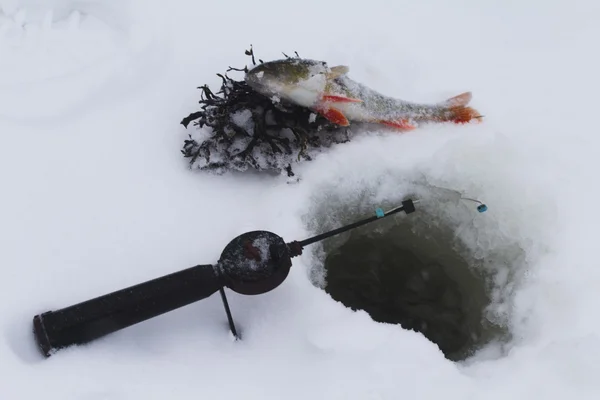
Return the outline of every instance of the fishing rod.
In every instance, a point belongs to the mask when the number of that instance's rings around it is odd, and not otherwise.
[[[245,295],[257,295],[267,293],[282,284],[287,277],[292,266],[292,258],[301,255],[304,247],[356,228],[388,217],[401,212],[408,214],[415,212],[417,200],[407,199],[399,206],[387,211],[377,207],[373,216],[303,240],[286,243],[283,238],[272,232],[260,230],[243,233],[232,240],[223,250],[217,263],[198,265],[57,310],[44,312],[33,317],[33,331],[35,340],[44,357],[49,357],[60,349],[75,345],[81,345],[155,317],[209,297],[219,290],[226,314],[230,330],[236,340],[241,338],[235,325],[224,288]]]
[[[375,216],[370,217],[350,224],[312,237],[301,241],[294,241],[288,244],[292,252],[292,256],[296,256],[302,254],[303,247],[326,239],[347,231],[357,228],[361,226],[403,211],[408,215],[416,210],[414,204],[419,202],[419,200],[406,200],[401,203],[402,205],[394,208],[386,212],[379,208],[375,209]]]

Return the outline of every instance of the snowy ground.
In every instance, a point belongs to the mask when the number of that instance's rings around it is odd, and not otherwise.
[[[600,280],[596,241],[598,218],[593,208],[598,192],[595,173],[598,169],[596,115],[600,58],[596,53],[600,5],[593,0],[509,2],[415,0],[328,2],[312,0],[287,4],[278,1],[216,2],[125,0],[0,0],[0,232],[3,300],[0,304],[0,392],[5,399],[272,399],[552,399],[596,399],[600,397],[597,305]],[[481,198],[491,207],[488,215],[472,228],[471,246],[484,252],[513,241],[524,249],[526,280],[518,283],[507,311],[515,338],[507,355],[484,352],[463,365],[451,363],[420,334],[372,322],[365,313],[355,313],[336,303],[307,279],[314,262],[310,254],[296,260],[290,277],[280,288],[261,297],[230,296],[230,302],[245,339],[234,343],[228,335],[218,295],[84,346],[65,350],[48,360],[39,358],[30,333],[32,316],[196,264],[214,262],[225,244],[237,234],[256,228],[271,230],[290,240],[310,236],[311,211],[326,194],[340,195],[351,204],[362,190],[373,189],[373,203],[403,195],[391,186],[396,180],[424,175],[433,182]],[[463,127],[438,125],[405,135],[372,134],[337,148],[299,169],[303,181],[289,186],[283,178],[232,175],[216,176],[190,171],[179,152],[187,133],[178,121],[196,108],[200,84],[218,85],[217,72],[248,62],[243,52],[251,43],[262,60],[278,58],[282,51],[350,66],[352,77],[392,96],[417,101],[436,101],[472,89],[474,106],[486,116],[485,124]]]

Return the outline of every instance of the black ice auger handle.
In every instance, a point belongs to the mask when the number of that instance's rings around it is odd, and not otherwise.
[[[76,344],[83,344],[98,338],[195,302],[207,298],[222,288],[223,284],[213,265],[199,265],[82,302],[65,308],[36,315],[33,320],[35,338],[43,354],[48,357],[56,350]]]

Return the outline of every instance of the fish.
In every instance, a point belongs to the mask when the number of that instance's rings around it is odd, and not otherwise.
[[[435,104],[415,103],[384,95],[349,77],[349,67],[345,65],[330,66],[324,61],[291,57],[284,59],[264,62],[249,68],[245,74],[244,80],[252,89],[276,102],[283,101],[312,110],[334,124],[341,126],[349,126],[351,122],[375,123],[403,131],[412,130],[425,123],[437,123],[450,122],[458,124],[480,121],[482,117],[478,111],[468,105],[472,99],[472,92],[465,92]]]

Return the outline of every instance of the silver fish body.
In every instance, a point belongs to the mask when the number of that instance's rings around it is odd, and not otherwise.
[[[262,63],[247,72],[245,80],[256,91],[275,100],[282,99],[297,105],[311,109],[337,124],[347,126],[351,121],[373,123],[379,123],[400,129],[413,129],[421,122],[450,122],[463,123],[480,118],[477,111],[467,106],[472,97],[469,91],[437,104],[422,104],[410,102],[386,96],[348,77],[348,67],[342,66],[328,67],[327,62],[293,58]]]

